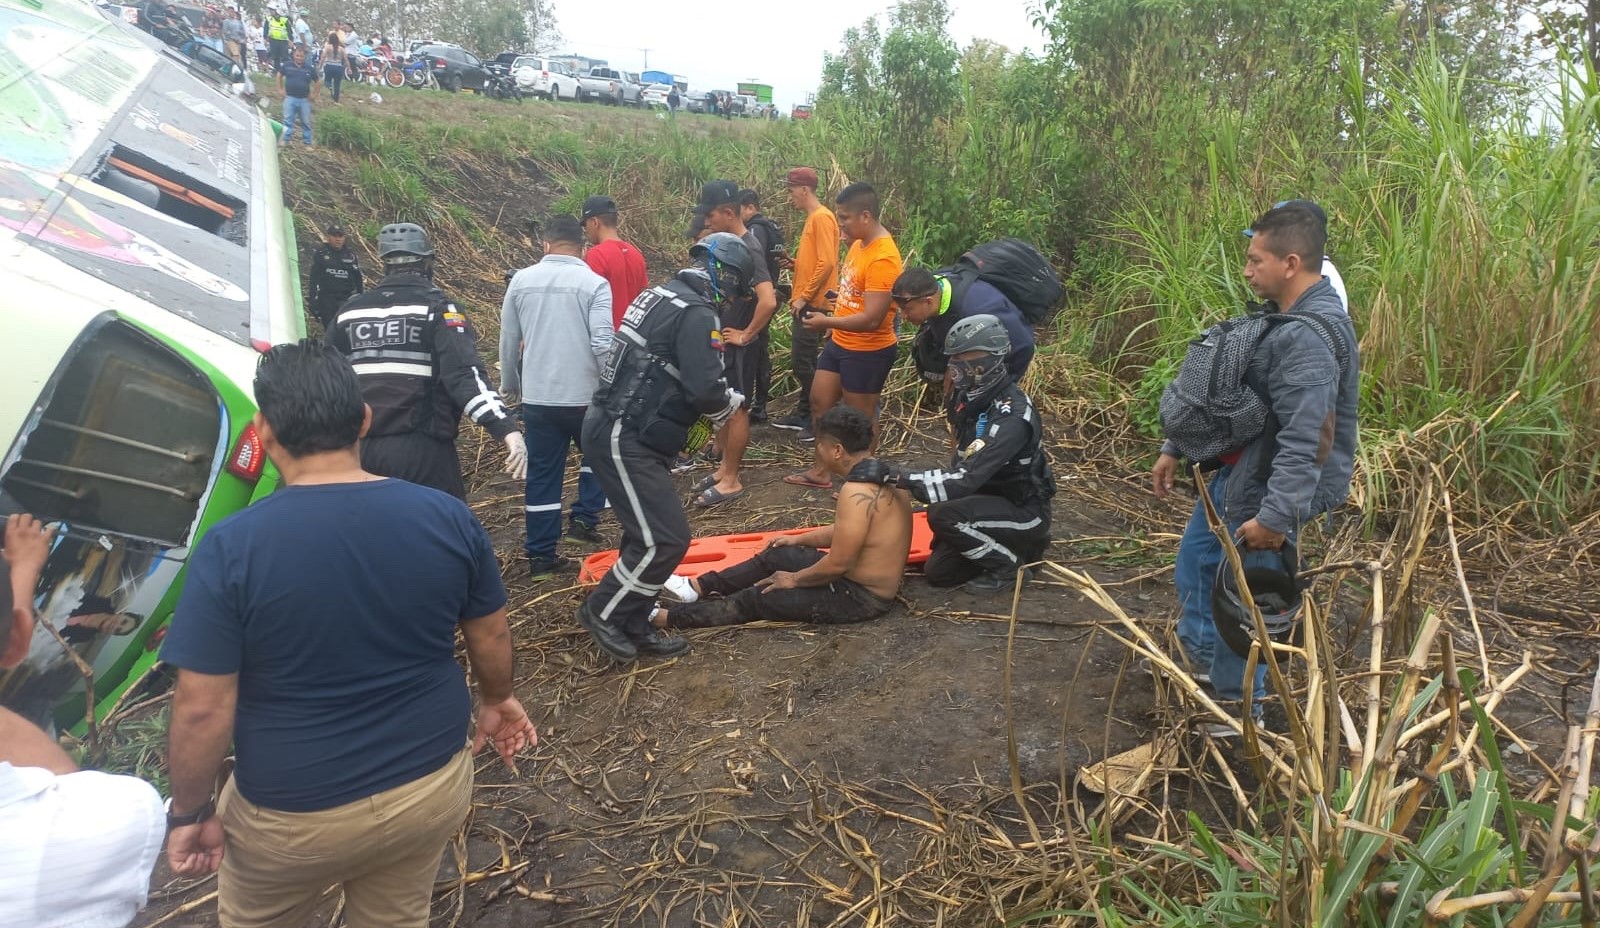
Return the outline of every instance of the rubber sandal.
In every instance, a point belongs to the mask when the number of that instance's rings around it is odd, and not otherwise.
[[[832,481],[812,481],[803,473],[786,476],[782,478],[782,482],[791,485],[814,489],[832,489]]]
[[[692,492],[696,494],[700,494],[716,485],[718,477],[713,473],[703,478],[693,486]]]
[[[744,495],[745,491],[741,489],[732,493],[722,493],[713,485],[702,492],[695,500],[693,505],[700,509],[708,509],[736,499]]]

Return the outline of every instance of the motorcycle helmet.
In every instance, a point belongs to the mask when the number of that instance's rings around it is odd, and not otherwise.
[[[951,375],[953,389],[971,398],[976,398],[1004,382],[1009,375],[1004,362],[1011,349],[1011,343],[1003,324],[997,317],[989,314],[981,314],[959,320],[950,329],[945,339],[943,348]],[[958,359],[958,355],[976,351],[984,352],[985,356],[971,359]]]
[[[691,257],[702,262],[709,276],[713,295],[719,299],[736,298],[746,295],[750,288],[749,283],[754,273],[754,260],[746,243],[738,236],[728,233],[712,233],[694,244],[690,250]]]
[[[1281,643],[1289,642],[1304,602],[1298,576],[1298,558],[1295,544],[1287,540],[1279,551],[1247,549],[1241,540],[1238,544],[1245,580],[1271,640]],[[1225,557],[1219,566],[1212,592],[1212,619],[1218,634],[1232,651],[1242,657],[1247,656],[1256,637],[1256,626],[1239,590],[1234,572]]]
[[[379,232],[377,237],[379,258],[387,265],[401,265],[418,263],[432,257],[434,252],[426,231],[420,226],[413,223],[395,223],[384,226]]]

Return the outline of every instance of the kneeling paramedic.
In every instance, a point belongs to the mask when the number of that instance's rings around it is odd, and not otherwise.
[[[413,223],[398,223],[381,228],[377,245],[385,276],[376,286],[352,297],[338,311],[325,339],[350,359],[372,413],[372,426],[360,445],[362,468],[376,474],[429,486],[465,500],[466,494],[455,443],[463,412],[507,447],[506,473],[520,481],[526,478],[527,454],[523,434],[490,381],[476,350],[476,334],[463,313],[432,281],[433,250],[425,230]]]
[[[685,445],[690,427],[704,414],[718,427],[740,409],[745,397],[728,387],[723,375],[718,309],[726,301],[749,298],[756,259],[738,236],[714,232],[691,248],[694,264],[663,285],[642,292],[627,309],[600,374],[600,384],[586,413],[582,437],[591,467],[611,502],[623,532],[617,561],[580,608],[577,619],[604,652],[618,661],[631,661],[642,655],[669,656],[687,651],[687,641],[658,632],[650,623],[656,595],[687,551],[691,529],[670,477],[671,463]]]
[[[1032,403],[1017,385],[1005,362],[1012,349],[1004,324],[991,314],[958,320],[945,340],[953,390],[946,413],[958,443],[950,467],[911,472],[885,466],[881,479],[908,490],[916,499],[929,503],[928,520],[935,539],[925,569],[926,580],[934,587],[964,586],[970,591],[990,593],[1011,589],[1021,567],[1042,557],[1048,547],[1054,480],[1042,442],[1042,422]]]

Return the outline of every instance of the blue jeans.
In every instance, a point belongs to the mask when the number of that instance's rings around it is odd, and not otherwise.
[[[1246,658],[1238,655],[1219,638],[1214,625],[1211,602],[1216,573],[1225,556],[1220,542],[1210,529],[1202,501],[1198,499],[1181,540],[1175,568],[1175,584],[1181,609],[1177,630],[1179,641],[1192,666],[1197,670],[1209,673],[1213,688],[1220,700],[1243,701]],[[1211,476],[1207,484],[1214,506],[1219,513],[1224,513],[1225,488],[1230,469],[1225,466]],[[1265,696],[1265,656],[1258,661],[1254,682],[1253,705],[1259,707]],[[1230,531],[1236,531],[1242,523],[1229,520]]]
[[[284,97],[284,132],[282,141],[286,143],[292,141],[297,117],[303,130],[303,140],[305,145],[310,146],[312,142],[312,132],[311,123],[312,113],[309,98],[301,98],[289,96]]]
[[[586,407],[559,407],[527,405],[522,407],[529,461],[525,493],[526,554],[531,558],[554,558],[562,527],[562,488],[569,447],[576,445],[581,450],[581,436]],[[581,465],[578,481],[578,498],[571,508],[571,520],[592,527],[597,524],[606,501],[599,482],[584,461]]]

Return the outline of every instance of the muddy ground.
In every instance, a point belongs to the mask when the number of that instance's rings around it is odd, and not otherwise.
[[[602,657],[572,619],[582,591],[558,582],[528,583],[521,555],[520,489],[494,471],[496,455],[470,430],[463,439],[476,509],[495,537],[510,589],[521,698],[540,729],[541,742],[510,775],[496,760],[480,757],[474,816],[441,867],[433,926],[622,925],[695,926],[993,925],[1031,909],[1020,898],[1055,878],[1072,808],[1073,776],[1079,766],[1144,742],[1183,715],[1110,635],[1121,627],[1064,585],[1035,580],[1023,590],[1008,658],[1010,598],[935,591],[913,574],[894,613],[865,625],[816,628],[767,624],[690,632],[694,650],[680,658],[618,667]],[[1053,434],[1058,479],[1051,559],[1106,583],[1120,606],[1160,640],[1169,640],[1175,610],[1170,567],[1192,496],[1158,504],[1148,495],[1136,466],[1108,464],[1104,449],[1063,425]],[[1473,575],[1472,583],[1496,590],[1494,601],[1478,604],[1496,641],[1490,652],[1502,673],[1526,644],[1537,652],[1533,686],[1502,710],[1535,754],[1508,756],[1510,770],[1532,783],[1562,745],[1562,689],[1592,650],[1593,621],[1573,612],[1526,626],[1500,597],[1498,578]],[[452,195],[491,219],[492,237],[471,251],[465,235],[446,236],[441,282],[473,305],[484,345],[493,345],[500,268],[527,261],[523,224],[558,193],[538,165],[521,163],[465,172]],[[757,426],[747,460],[746,497],[717,510],[690,514],[697,535],[812,525],[828,519],[832,500],[779,482],[810,454],[787,433]],[[286,159],[286,192],[303,222],[373,219],[356,184],[355,159],[320,150]],[[151,906],[136,925],[215,926],[214,881],[174,885],[163,864],[155,874]],[[942,422],[894,402],[885,432],[885,455],[899,462],[942,459]],[[1169,809],[1193,808],[1208,819],[1233,819],[1241,810],[1202,785],[1216,773],[1200,761],[1151,798]],[[1330,626],[1345,653],[1364,659],[1358,589]],[[1020,793],[1049,853],[1041,853],[1015,797]],[[317,923],[337,925],[337,898],[329,897]],[[703,471],[676,478],[683,496]],[[1460,655],[1477,650],[1458,634]]]
[[[821,627],[770,624],[689,632],[694,648],[684,657],[620,667],[603,658],[572,619],[582,593],[576,586],[527,582],[521,554],[520,491],[496,475],[475,491],[476,508],[495,537],[509,583],[519,666],[517,690],[538,725],[542,742],[511,775],[487,755],[479,759],[475,815],[440,872],[433,925],[869,925],[898,916],[907,924],[997,924],[985,895],[1005,885],[1002,876],[978,879],[984,856],[1030,840],[1013,795],[1007,733],[1015,737],[1016,773],[1045,834],[1061,841],[1060,801],[1078,766],[1144,742],[1172,717],[1170,704],[1108,634],[1108,616],[1063,586],[1035,580],[1023,591],[1008,672],[1009,598],[938,591],[911,575],[894,613],[865,625]],[[1133,477],[1104,479],[1068,465],[1055,508],[1053,558],[1112,585],[1118,604],[1159,638],[1168,634],[1175,609],[1167,564],[1177,538],[1140,529],[1153,505]],[[698,535],[815,524],[832,511],[827,494],[780,483],[808,451],[783,432],[757,427],[744,499],[691,517]],[[214,926],[214,902],[180,915],[173,908],[212,889],[171,886],[163,866],[156,874],[157,897],[139,925]],[[1550,761],[1562,735],[1545,702],[1530,698],[1515,709],[1518,727]],[[924,416],[915,432],[893,425],[885,440],[905,459],[937,458],[936,419]],[[1160,797],[1171,808],[1193,803],[1208,819],[1238,814],[1181,789]],[[1511,757],[1513,768],[1534,779],[1535,760]],[[336,900],[329,897],[319,924],[335,924]],[[1181,524],[1184,502],[1170,503],[1170,524]],[[685,497],[695,474],[676,478]]]

